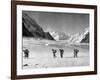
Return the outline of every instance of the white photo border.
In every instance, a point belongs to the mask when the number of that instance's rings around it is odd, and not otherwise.
[[[39,6],[22,5],[21,5],[17,5],[17,54],[16,52],[17,56],[17,75],[32,75],[30,74],[34,75],[39,74],[43,74],[58,73],[62,73],[77,72],[81,72],[90,71],[94,71],[94,9],[89,9],[73,8],[65,8],[55,7]],[[90,23],[89,21],[90,28],[89,26],[90,30],[90,52],[89,50],[90,54],[89,53],[90,57],[90,64],[89,66],[73,67],[60,68],[56,68],[52,69],[54,68],[42,69],[22,69],[22,53],[21,55],[22,51],[22,10],[27,11],[39,11],[50,12],[54,12],[69,13],[78,13],[85,14],[89,14],[90,17],[89,18]]]

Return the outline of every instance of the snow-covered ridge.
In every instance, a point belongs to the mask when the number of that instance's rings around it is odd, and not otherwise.
[[[52,36],[56,41],[63,40],[67,40],[72,36],[69,34],[67,34],[63,32],[50,32],[50,33]]]
[[[87,28],[81,33],[76,33],[74,36],[73,34],[69,40],[69,42],[76,43],[80,43],[89,33],[89,28]],[[87,39],[89,40],[89,35]]]
[[[50,32],[50,33],[54,39],[58,41],[61,40],[65,40],[70,43],[78,43],[82,42],[87,43],[89,42],[89,28],[85,28],[83,32],[74,34],[74,35],[63,33],[65,32]],[[84,40],[83,41],[83,39],[84,39]]]

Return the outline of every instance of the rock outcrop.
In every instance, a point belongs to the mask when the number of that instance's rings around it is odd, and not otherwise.
[[[81,40],[81,43],[89,43],[89,31],[88,34],[84,35],[86,36]]]

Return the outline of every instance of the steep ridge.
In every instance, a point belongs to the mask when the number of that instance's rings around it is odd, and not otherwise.
[[[81,43],[89,43],[89,31],[81,41]]]

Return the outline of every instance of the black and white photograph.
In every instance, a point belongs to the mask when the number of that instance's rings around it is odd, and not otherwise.
[[[81,5],[54,3],[33,2],[30,2],[19,1],[15,2],[12,2],[12,50],[11,62],[12,70],[11,68],[12,74],[12,78],[20,79],[37,78],[53,77],[66,76],[83,75],[96,74],[97,72],[97,33],[97,24],[96,26],[97,20],[97,10],[96,6],[90,5]]]
[[[22,34],[23,46],[22,44],[23,49],[22,68],[25,69],[45,68],[49,68],[66,67],[85,66],[91,65],[89,63],[90,58],[89,51],[89,41],[90,43],[89,36],[90,34],[89,29],[90,25],[89,24],[89,14],[71,13],[66,13],[48,12],[30,11],[22,11]]]

